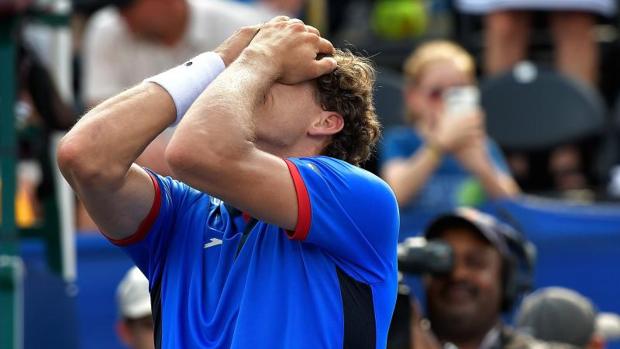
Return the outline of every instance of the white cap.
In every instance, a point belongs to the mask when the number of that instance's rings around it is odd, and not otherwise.
[[[143,317],[151,314],[151,306],[149,288],[149,282],[140,270],[134,266],[127,272],[117,288],[117,301],[119,313],[122,317],[133,319]]]
[[[606,341],[615,341],[620,339],[620,315],[613,313],[601,313],[597,316],[596,323],[596,332],[603,337]]]

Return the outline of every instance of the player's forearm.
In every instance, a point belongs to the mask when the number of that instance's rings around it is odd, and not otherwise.
[[[70,183],[77,181],[83,184],[106,186],[116,186],[121,184],[132,163],[152,140],[175,120],[175,108],[171,98],[165,90],[153,83],[143,83],[105,101],[85,115],[69,133],[61,141],[58,152],[58,159],[61,170]]]
[[[255,135],[254,112],[275,81],[275,75],[264,57],[252,50],[247,50],[232,64],[202,93],[189,110],[177,129],[167,149],[167,159],[174,173],[181,179],[200,189],[208,189],[203,187],[210,177],[223,175],[236,164],[243,161],[256,149],[254,143]]]

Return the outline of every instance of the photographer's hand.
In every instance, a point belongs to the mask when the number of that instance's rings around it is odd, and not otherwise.
[[[438,145],[443,151],[452,153],[473,142],[477,138],[484,134],[484,128],[483,113],[478,110],[470,113],[459,115],[448,115],[444,113],[440,114],[433,131],[431,135],[431,141]]]
[[[486,136],[482,134],[471,139],[470,142],[458,149],[454,154],[456,158],[466,170],[479,180],[485,191],[490,197],[495,198],[510,196],[517,194],[519,191],[519,187],[511,176],[501,171],[495,167],[488,153],[486,145]]]
[[[417,300],[411,300],[411,308],[412,312],[411,319],[411,348],[438,349],[442,348],[442,347],[431,329],[429,321],[423,318],[420,305],[419,305]]]

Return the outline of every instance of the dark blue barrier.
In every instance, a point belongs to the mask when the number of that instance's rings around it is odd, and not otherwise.
[[[45,252],[41,242],[35,241],[23,241],[21,248],[27,274],[25,282],[25,327],[24,332],[26,348],[49,348],[118,349],[123,348],[116,335],[115,328],[117,313],[115,301],[115,290],[123,275],[133,264],[124,252],[113,246],[98,233],[80,234],[77,238],[78,278],[75,285],[66,285],[58,276],[51,273],[45,263]]]
[[[113,245],[98,233],[79,235],[77,239],[78,257],[78,277],[77,284],[80,291],[78,297],[78,309],[80,348],[87,349],[122,348],[115,331],[115,327],[118,316],[117,308],[115,300],[116,288],[127,270],[134,264],[123,251]]]
[[[591,299],[600,311],[620,312],[620,242],[620,206],[611,204],[583,205],[530,197],[524,197],[518,200],[498,202],[495,207],[490,205],[489,209],[499,215],[507,215],[516,221],[528,238],[537,246],[538,254],[535,277],[535,284],[537,288],[549,286],[562,286],[576,290]],[[608,349],[620,349],[620,341],[609,343]]]
[[[77,310],[75,286],[67,284],[57,275],[51,273],[46,264],[44,245],[41,240],[29,240],[20,244],[25,271],[24,276],[24,349],[50,348],[78,349],[77,324]]]
[[[586,205],[570,204],[559,201],[525,197],[520,200],[499,202],[496,207],[489,207],[501,216],[507,214],[519,224],[520,228],[538,248],[538,259],[535,278],[537,287],[557,285],[575,289],[593,300],[602,311],[620,312],[620,297],[617,296],[620,290],[620,216],[620,205]]]

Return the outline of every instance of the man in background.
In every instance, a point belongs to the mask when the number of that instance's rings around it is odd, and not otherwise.
[[[117,333],[120,339],[128,348],[135,349],[154,349],[154,334],[149,289],[149,282],[140,270],[136,267],[132,267],[126,274],[118,286],[117,291],[117,303],[119,314],[119,320],[116,327]]]
[[[454,265],[451,272],[441,275],[430,275],[425,279],[426,305],[430,329],[442,345],[452,344],[461,349],[532,348],[541,343],[528,336],[519,334],[507,327],[501,320],[502,313],[510,310],[517,295],[526,288],[526,282],[517,275],[519,261],[513,247],[514,237],[518,234],[515,230],[491,216],[470,208],[460,208],[452,214],[441,216],[429,225],[425,233],[428,240],[440,239],[451,246],[454,256]]]
[[[601,349],[605,347],[603,338],[596,333],[596,325],[597,311],[589,299],[572,290],[559,287],[550,287],[541,289],[525,298],[518,313],[516,322],[519,329],[541,340],[569,344],[578,348],[589,349]]]

